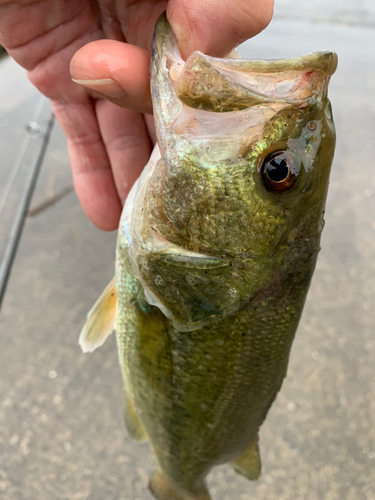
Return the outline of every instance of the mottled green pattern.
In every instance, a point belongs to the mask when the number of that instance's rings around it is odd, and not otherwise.
[[[198,127],[189,138],[178,122],[184,110],[169,79],[165,53],[175,50],[173,37],[166,21],[162,19],[157,28],[152,61],[152,91],[161,157],[149,177],[140,181],[132,204],[126,209],[119,229],[116,279],[118,315],[116,328],[120,360],[126,391],[166,477],[192,498],[206,495],[205,477],[213,466],[235,460],[254,444],[260,427],[285,377],[291,347],[317,258],[335,136],[329,102],[326,95],[327,75],[322,76],[322,87],[307,97],[299,97],[266,109],[260,123],[239,134],[224,132],[226,121],[220,122],[221,135],[199,136],[199,128],[214,115],[219,120],[232,114],[197,111],[193,123]],[[300,172],[294,187],[282,194],[267,191],[262,181],[261,166],[268,154],[279,150],[288,151],[300,159]],[[322,72],[334,58],[324,54],[311,59],[309,64],[297,61],[295,71]],[[257,467],[251,454],[241,464],[251,463],[252,470],[239,472],[255,478]],[[160,307],[151,306],[145,298],[145,291]],[[253,113],[264,113],[256,104]],[[241,112],[253,116],[251,108]]]

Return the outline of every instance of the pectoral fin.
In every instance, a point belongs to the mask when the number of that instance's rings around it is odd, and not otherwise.
[[[259,478],[261,471],[261,463],[258,442],[258,440],[255,440],[250,447],[246,449],[244,453],[235,461],[231,464],[236,473],[245,477],[250,480],[255,480]]]
[[[116,303],[115,282],[115,278],[113,278],[98,299],[88,314],[86,322],[81,332],[79,339],[79,343],[84,353],[93,351],[104,343],[107,338],[113,331],[116,314]]]

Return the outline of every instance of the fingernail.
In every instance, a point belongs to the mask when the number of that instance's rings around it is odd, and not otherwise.
[[[72,78],[72,81],[89,89],[95,91],[112,98],[121,98],[124,94],[123,90],[117,82],[111,79],[91,80],[80,80]]]

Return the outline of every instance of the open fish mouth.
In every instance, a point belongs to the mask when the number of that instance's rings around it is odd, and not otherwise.
[[[330,77],[337,68],[338,55],[330,51],[320,51],[297,57],[274,60],[244,60],[235,53],[228,54],[228,58],[218,58],[209,56],[197,51],[193,52],[186,61],[182,59],[172,33],[166,20],[159,23],[156,30],[154,50],[163,56],[154,58],[156,63],[160,62],[161,71],[168,74],[169,81],[175,95],[182,104],[193,109],[223,113],[241,110],[260,105],[303,101],[317,95],[326,96]]]
[[[337,65],[337,54],[327,51],[321,51],[290,59],[259,61],[261,60],[223,59],[208,56],[197,51],[192,54],[180,68],[180,73],[176,82],[176,93],[180,101],[188,107],[221,113],[241,110],[256,106],[279,103],[285,103],[308,99],[315,93],[321,92],[326,93],[329,77],[335,72]],[[169,77],[173,78],[176,66],[172,64]]]

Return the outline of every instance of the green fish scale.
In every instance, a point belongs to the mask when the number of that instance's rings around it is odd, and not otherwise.
[[[268,410],[278,391],[285,375],[289,353],[310,278],[301,281],[298,287],[288,287],[277,275],[247,309],[239,312],[235,317],[214,321],[208,326],[194,332],[177,332],[157,308],[152,307],[147,314],[135,303],[144,301],[143,292],[138,281],[133,277],[130,266],[123,254],[119,260],[121,294],[120,313],[117,320],[117,333],[120,363],[123,371],[125,386],[139,414],[163,470],[179,484],[185,487],[197,483],[197,487],[210,468],[220,463],[235,459],[255,438]],[[144,322],[154,326],[156,316],[162,325],[161,329],[156,328],[154,335],[144,335]],[[121,286],[122,279],[126,286]]]
[[[156,203],[151,199],[148,206],[150,224],[163,236],[167,237],[171,242],[196,252],[207,252],[212,254],[227,253],[231,255],[243,252],[264,253],[264,243],[267,238],[272,245],[285,228],[283,209],[263,201],[254,191],[254,170],[251,166],[229,167],[218,166],[214,169],[203,168],[198,161],[184,159],[178,169],[173,170],[166,180],[159,179],[151,186],[156,199],[165,200],[164,204]],[[166,217],[178,231],[170,233],[170,225],[165,225]],[[257,248],[257,239],[262,241]],[[166,161],[175,162],[173,157]],[[242,179],[247,179],[246,186]]]

